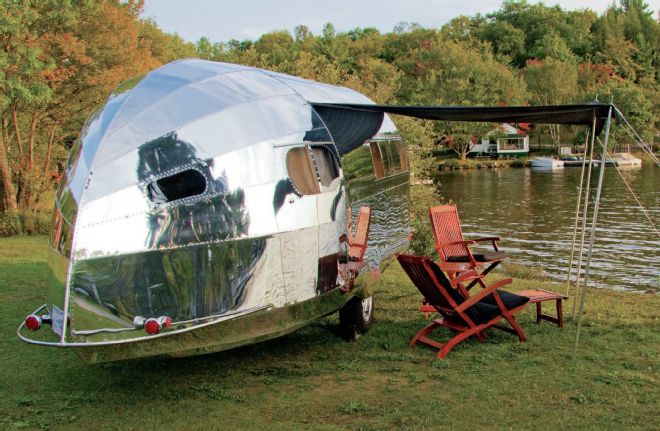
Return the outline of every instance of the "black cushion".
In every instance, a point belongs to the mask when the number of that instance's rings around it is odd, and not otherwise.
[[[491,294],[464,311],[467,316],[476,324],[480,324],[485,323],[496,316],[501,313],[492,294]],[[435,276],[457,305],[461,304],[465,301],[465,297],[458,290],[453,288],[448,279],[436,263],[431,264]],[[509,310],[525,303],[529,301],[529,298],[504,291],[498,291],[505,307]],[[458,314],[455,314],[447,317],[449,320],[462,325],[466,324]],[[446,307],[445,301],[439,301],[441,306]]]
[[[493,295],[491,294],[467,309],[465,312],[475,324],[482,324],[501,314],[500,310]],[[510,310],[528,302],[529,298],[505,291],[498,291],[497,291],[506,309]],[[460,316],[454,315],[449,319],[457,323],[464,324]]]
[[[515,308],[528,302],[530,298],[506,291],[498,290],[497,292],[505,307],[508,310]],[[492,294],[482,299],[480,302],[483,302],[497,306],[496,301]]]
[[[480,254],[473,254],[473,256],[477,262],[488,262],[492,261],[501,260],[507,257],[506,252],[502,251],[496,252],[488,252]],[[449,262],[468,262],[470,261],[467,255],[463,256],[448,256],[446,260]]]
[[[499,312],[499,307],[484,303],[484,304],[477,303],[463,312],[475,323],[478,324],[483,323],[493,317]],[[458,290],[453,288],[449,280],[438,266],[434,262],[431,266],[437,279],[443,286],[445,290],[454,301],[458,305],[462,304],[466,298]],[[457,314],[446,317],[450,320],[462,325],[465,325],[465,321]],[[448,306],[448,304],[439,304],[444,306]]]

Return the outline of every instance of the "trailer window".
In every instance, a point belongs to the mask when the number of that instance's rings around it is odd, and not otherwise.
[[[375,142],[371,142],[370,145],[372,158],[374,169],[375,176],[379,179],[385,177],[385,171],[383,163],[383,159],[379,145]]]
[[[200,172],[194,169],[190,169],[165,177],[161,178],[148,184],[147,191],[150,200],[155,203],[160,204],[170,202],[203,194],[206,189],[206,179]]]
[[[392,140],[390,141],[382,141],[370,143],[375,175],[378,179],[397,174],[408,170],[407,161],[405,154],[405,150],[400,140]]]
[[[332,186],[333,181],[339,176],[339,170],[334,158],[329,150],[323,146],[315,146],[310,148],[306,147],[293,148],[287,153],[286,160],[287,169],[290,179],[297,191],[304,195],[314,194],[319,193]]]
[[[370,147],[369,145],[362,145],[362,146],[342,156],[342,167],[345,180],[349,182],[355,179],[369,179],[374,177],[374,169]]]
[[[385,176],[390,176],[402,172],[402,165],[401,161],[400,154],[396,146],[394,141],[385,141],[379,143],[381,149],[381,153],[383,161]]]
[[[307,148],[305,147],[298,147],[288,151],[286,158],[286,163],[287,169],[290,179],[297,191],[304,195],[319,193],[320,189],[313,172]]]
[[[320,147],[312,147],[312,161],[316,171],[317,177],[322,187],[330,187],[332,181],[338,177],[338,169],[335,161],[329,150],[325,147],[318,146]]]

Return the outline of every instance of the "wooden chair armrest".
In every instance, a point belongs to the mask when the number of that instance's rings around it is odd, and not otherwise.
[[[474,270],[470,270],[462,273],[457,277],[451,280],[450,281],[451,286],[455,288],[457,285],[465,281],[483,278],[483,276],[478,273]]]
[[[472,240],[464,240],[462,241],[456,241],[447,243],[443,243],[439,246],[442,247],[456,245],[465,245],[465,246],[469,245],[476,244],[476,241]]]
[[[483,238],[478,238],[471,240],[475,242],[488,241],[501,241],[501,238],[499,237],[481,237]]]
[[[494,251],[499,251],[498,244],[497,246],[497,241],[501,241],[501,237],[485,237],[481,238],[478,238],[473,240],[476,244],[476,242],[480,242],[491,241],[494,249],[496,250]]]
[[[508,284],[512,283],[512,278],[505,278],[495,282],[481,291],[476,295],[469,298],[458,306],[455,311],[463,311],[468,308],[472,306],[478,302],[485,297],[491,294],[501,287]]]

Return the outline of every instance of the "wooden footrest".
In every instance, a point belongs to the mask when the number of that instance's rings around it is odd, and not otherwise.
[[[536,290],[528,290],[520,292],[516,292],[516,294],[529,298],[529,303],[536,303],[536,310],[537,314],[536,318],[537,324],[542,320],[546,320],[557,324],[559,328],[563,328],[562,300],[569,298],[565,295],[541,289]],[[557,317],[550,316],[542,313],[541,303],[550,300],[556,300],[556,307]]]

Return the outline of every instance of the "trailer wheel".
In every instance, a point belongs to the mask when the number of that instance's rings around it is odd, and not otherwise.
[[[350,300],[340,309],[339,314],[340,326],[345,337],[349,340],[354,340],[358,338],[363,334],[367,332],[373,320],[374,310],[374,304],[373,295],[363,299],[358,297],[354,297]]]

